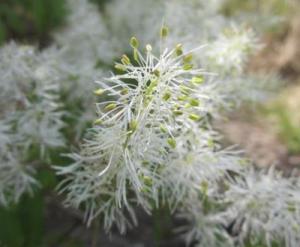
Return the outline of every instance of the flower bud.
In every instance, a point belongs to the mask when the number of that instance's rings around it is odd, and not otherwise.
[[[139,42],[136,37],[132,37],[130,40],[130,46],[131,44],[132,48],[136,48],[136,50],[139,46]]]

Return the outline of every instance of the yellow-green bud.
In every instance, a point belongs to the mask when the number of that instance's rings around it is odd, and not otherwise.
[[[169,32],[168,27],[164,26],[163,26],[160,31],[160,34],[161,38],[166,38],[167,37]]]
[[[99,125],[102,124],[102,120],[99,118],[100,119],[96,119],[94,122],[95,125]]]
[[[164,125],[160,125],[160,129],[163,133],[167,133],[168,132],[166,127]]]
[[[189,120],[190,119],[194,121],[199,121],[201,118],[202,117],[196,114],[190,114],[189,116]]]
[[[160,77],[160,71],[157,69],[156,68],[153,72],[154,75],[158,77]]]
[[[168,101],[170,98],[171,97],[171,93],[170,92],[166,92],[163,96],[163,100]]]
[[[130,44],[132,47],[133,48],[138,48],[139,46],[139,42],[136,37],[132,37],[130,40]]]
[[[193,67],[193,65],[191,64],[187,63],[183,65],[183,70],[191,70]]]
[[[131,63],[129,57],[125,54],[123,54],[122,57],[121,62],[125,65],[129,65]]]
[[[187,100],[188,97],[185,95],[181,95],[176,98],[180,101],[184,101]]]
[[[152,186],[152,182],[153,183],[151,178],[148,176],[143,176],[144,181],[145,185],[150,186]]]
[[[116,108],[117,105],[115,103],[111,103],[107,105],[106,105],[104,109],[107,111],[110,111]]]
[[[173,138],[168,138],[167,141],[169,145],[173,148],[176,148],[176,140]]]
[[[133,120],[129,122],[129,130],[133,132],[137,129],[138,122],[135,120]]]
[[[120,91],[121,95],[125,95],[128,94],[128,88],[124,88]]]
[[[151,93],[155,90],[158,83],[157,79],[153,80],[151,80],[151,81],[145,93],[147,94],[145,95],[153,94]]]
[[[185,63],[190,63],[192,61],[193,57],[194,56],[190,53],[191,54],[186,54],[188,55],[184,56],[183,61]]]
[[[189,100],[189,104],[192,106],[196,106],[194,107],[199,106],[199,100],[197,99],[192,98]]]
[[[100,88],[100,89],[95,90],[94,93],[96,95],[101,96],[105,91],[105,90]]]
[[[177,56],[181,56],[183,54],[182,45],[183,44],[177,44],[175,50]]]
[[[191,82],[195,84],[199,84],[203,83],[204,80],[202,76],[196,76],[192,78]]]
[[[173,114],[177,116],[183,115],[183,112],[180,110],[176,110],[178,109],[174,110],[173,109]]]
[[[115,66],[115,70],[116,69],[120,71],[125,71],[126,69],[126,67],[124,65],[120,64],[116,64]]]

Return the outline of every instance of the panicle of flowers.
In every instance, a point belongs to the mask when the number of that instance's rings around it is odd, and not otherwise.
[[[238,178],[232,183],[229,184],[228,189],[224,194],[223,200],[228,206],[224,212],[229,222],[232,222],[232,232],[236,237],[237,241],[242,244],[247,240],[253,243],[263,240],[269,247],[276,241],[282,242],[287,247],[295,247],[299,245],[300,237],[300,196],[299,179],[295,177],[285,178],[277,171],[270,169],[267,173],[252,170],[246,172],[246,176]]]
[[[58,97],[59,87],[57,83],[55,74],[47,65],[47,54],[38,54],[33,47],[25,46],[20,46],[12,42],[1,48],[0,53],[0,58],[1,62],[0,69],[1,77],[0,81],[1,101],[0,119],[1,125],[0,143],[1,147],[0,156],[0,172],[2,177],[0,189],[2,196],[1,204],[5,204],[11,201],[16,202],[24,192],[30,190],[30,185],[35,184],[34,180],[31,176],[34,169],[29,165],[35,160],[31,160],[30,153],[33,149],[37,148],[40,154],[41,158],[45,157],[45,153],[48,148],[61,146],[65,143],[59,130],[64,126],[61,118],[64,113],[60,110],[59,95]]]
[[[198,189],[194,186],[208,181],[214,183],[226,174],[228,170],[239,171],[242,160],[233,150],[222,150],[217,143],[219,136],[211,128],[209,123],[212,116],[216,115],[222,101],[223,96],[216,95],[212,86],[214,78],[202,69],[194,68],[193,56],[192,51],[185,51],[181,44],[177,44],[174,48],[170,49],[161,47],[161,52],[158,57],[153,53],[151,44],[146,45],[144,52],[139,49],[139,41],[134,37],[130,40],[132,55],[123,55],[120,62],[114,66],[120,72],[103,81],[98,81],[99,87],[94,93],[100,97],[104,95],[106,100],[96,104],[99,117],[95,122],[94,126],[88,133],[79,153],[69,155],[75,161],[72,165],[64,167],[57,167],[58,174],[67,176],[60,186],[61,191],[67,194],[66,204],[77,207],[84,206],[88,223],[99,215],[103,216],[107,230],[116,222],[120,230],[124,231],[129,220],[125,217],[129,215],[133,223],[136,222],[133,206],[140,205],[148,212],[162,204],[167,203],[172,210],[176,209],[189,194]],[[160,30],[162,42],[167,38],[168,28],[164,26]],[[193,52],[205,48],[201,46]]]
[[[243,70],[245,64],[249,56],[253,51],[257,49],[258,45],[257,37],[256,36],[252,29],[232,27],[233,28],[228,28],[218,35],[215,41],[210,44],[204,57],[209,61],[207,64],[208,67],[215,68],[221,74],[229,74],[236,73],[240,74]]]
[[[190,199],[183,208],[181,217],[188,219],[191,224],[187,227],[183,228],[187,242],[197,241],[198,246],[244,246],[248,243],[255,244],[265,244],[272,247],[275,242],[288,247],[295,247],[299,245],[300,221],[299,180],[297,177],[284,178],[278,171],[273,169],[259,172],[252,168],[246,167],[238,173],[232,175],[226,179],[220,180],[216,187],[203,183],[199,190],[202,192],[200,197],[195,196]]]

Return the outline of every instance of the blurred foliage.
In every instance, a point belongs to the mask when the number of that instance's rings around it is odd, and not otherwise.
[[[50,246],[46,240],[54,238],[47,231],[45,228],[45,211],[46,209],[45,196],[49,191],[54,189],[57,184],[57,179],[53,170],[47,169],[43,169],[38,172],[36,178],[40,185],[41,190],[37,189],[32,195],[24,195],[17,205],[11,205],[8,207],[0,207],[0,247],[35,247]],[[61,238],[61,236],[55,236],[54,241]],[[77,244],[78,245],[72,244],[74,245],[69,244],[66,246],[81,246]]]
[[[237,14],[242,11],[245,12],[256,12],[254,11],[263,12],[268,12],[273,14],[271,15],[277,15],[282,16],[287,14],[290,9],[290,7],[287,3],[287,1],[279,0],[242,0],[244,1],[238,0],[227,0],[227,1],[223,9],[223,12],[227,15],[233,15]]]
[[[98,5],[100,9],[101,10],[107,2],[112,1],[110,0],[89,0],[92,2]]]
[[[271,120],[273,127],[275,126],[276,130],[279,134],[281,138],[287,146],[290,153],[295,154],[300,154],[300,111],[299,113],[300,105],[300,85],[289,88],[279,95],[279,97],[265,107],[264,111]]]
[[[277,0],[226,0],[224,5],[221,10],[225,16],[235,16],[246,15],[248,16],[250,25],[259,30],[263,30],[263,32],[274,34],[280,34],[285,33],[286,29],[287,23],[293,13],[297,12],[293,4],[292,5],[289,1]]]
[[[278,107],[276,111],[276,114],[278,118],[280,129],[280,133],[282,137],[286,143],[290,152],[293,153],[299,153],[300,151],[300,126],[297,126],[293,124],[290,117],[289,118],[289,113],[283,108],[282,107]]]
[[[4,1],[0,1],[0,45],[6,41],[12,39],[30,43],[36,42],[41,46],[47,45],[50,41],[50,32],[64,23],[66,15],[67,15],[66,0],[6,0]],[[90,0],[99,6],[100,10],[103,9],[104,4],[110,0]]]
[[[0,44],[10,39],[20,40],[26,42],[37,42],[42,46],[49,42],[49,31],[62,24],[65,18],[66,13],[65,2],[64,0],[6,0],[0,2]]]
[[[32,247],[41,246],[42,241],[44,232],[43,231],[43,212],[44,204],[42,195],[36,192],[34,197],[24,197],[18,205],[12,207],[6,208],[0,208],[0,246],[5,246],[22,247],[20,246]]]

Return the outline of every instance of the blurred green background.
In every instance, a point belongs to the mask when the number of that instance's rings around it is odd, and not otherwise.
[[[68,12],[66,6],[66,0],[0,0],[0,45],[6,41],[11,39],[20,41],[24,43],[32,43],[37,44],[41,47],[48,45],[51,41],[50,32],[64,24],[65,19]],[[108,0],[92,0],[101,8],[103,3]]]

